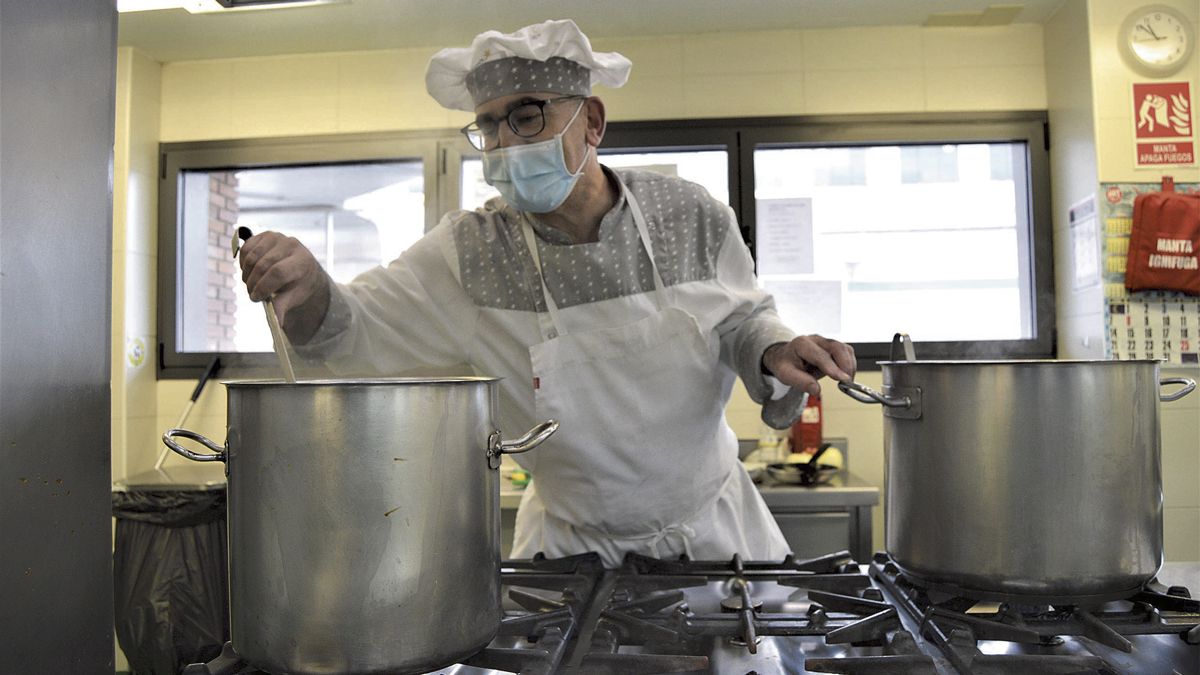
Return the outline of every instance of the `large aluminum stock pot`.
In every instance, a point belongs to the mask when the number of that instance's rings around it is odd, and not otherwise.
[[[502,442],[495,423],[497,380],[489,378],[228,382],[228,436],[224,447],[191,431],[173,428],[164,435],[164,443],[191,460],[227,462],[231,640],[239,655],[258,668],[274,673],[302,674],[423,672],[454,663],[483,648],[494,636],[500,623],[499,570],[499,455],[530,450],[556,430],[557,422],[546,421],[515,442]],[[198,454],[177,444],[175,437],[193,438],[216,453]]]
[[[905,573],[929,585],[984,598],[1083,602],[1130,595],[1158,572],[1163,554],[1159,402],[1180,399],[1196,386],[1186,378],[1160,379],[1158,361],[913,361],[910,342],[905,359],[882,362],[882,393],[852,383],[839,386],[858,401],[883,404],[886,457],[886,550]],[[1167,384],[1184,385],[1168,394],[1162,390]]]

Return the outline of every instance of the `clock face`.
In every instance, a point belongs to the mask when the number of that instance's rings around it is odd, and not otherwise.
[[[1151,12],[1143,15],[1135,21],[1130,37],[1132,49],[1139,59],[1150,64],[1160,64],[1169,62],[1182,57],[1188,45],[1188,37],[1181,22],[1172,15],[1161,12]]]
[[[1166,7],[1148,7],[1134,12],[1126,21],[1122,30],[1125,50],[1135,63],[1156,71],[1172,70],[1180,66],[1190,53],[1194,39],[1191,26],[1179,13]]]

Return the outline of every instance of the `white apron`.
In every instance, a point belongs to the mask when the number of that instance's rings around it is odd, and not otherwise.
[[[702,332],[694,316],[668,303],[666,289],[657,268],[646,222],[633,195],[621,184],[653,271],[657,311],[626,324],[586,331],[569,331],[546,285],[533,230],[528,221],[522,222],[524,236],[538,271],[548,312],[538,315],[544,341],[529,347],[535,386],[535,419],[557,419],[562,427],[546,446],[538,450],[531,486],[525,491],[517,518],[513,558],[526,558],[540,551],[552,557],[597,550],[607,566],[616,567],[627,551],[663,558],[686,554],[695,559],[727,559],[737,552],[747,559],[783,559],[789,546],[737,457],[737,438],[724,419],[718,336]]]

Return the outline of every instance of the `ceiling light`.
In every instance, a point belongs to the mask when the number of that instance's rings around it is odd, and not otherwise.
[[[117,10],[122,13],[168,9],[181,8],[183,0],[117,0]]]
[[[191,13],[208,13],[305,7],[334,4],[345,4],[351,0],[117,0],[117,8],[119,12],[131,12],[170,9],[185,9]]]
[[[1009,25],[1020,13],[1025,6],[1018,4],[1010,5],[990,5],[986,8],[977,12],[948,12],[930,14],[923,25],[927,27],[960,27]]]

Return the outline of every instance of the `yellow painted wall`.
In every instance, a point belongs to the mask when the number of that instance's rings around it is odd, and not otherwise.
[[[116,131],[114,148],[112,354],[112,416],[113,478],[118,478],[152,467],[156,451],[154,436],[157,431],[157,387],[154,354],[156,348],[157,180],[160,106],[159,89],[161,65],[130,48],[118,49]]]
[[[596,49],[621,51],[635,62],[629,84],[618,90],[600,89],[613,120],[846,113],[1032,109],[1045,108],[1041,26],[1019,26],[967,29],[878,28],[714,34],[595,41]],[[162,70],[162,141],[175,141],[411,129],[456,128],[466,123],[469,114],[441,109],[424,91],[423,70],[433,48],[166,63]]]
[[[1156,182],[1162,174],[1171,174],[1179,182],[1200,182],[1200,167],[1160,169],[1138,169],[1134,167],[1134,104],[1132,98],[1133,82],[1164,81],[1186,81],[1191,82],[1193,130],[1200,116],[1196,108],[1200,93],[1200,49],[1193,49],[1189,65],[1176,74],[1162,78],[1151,78],[1136,73],[1122,59],[1117,47],[1119,27],[1128,14],[1147,3],[1140,0],[1093,0],[1089,4],[1092,59],[1092,79],[1094,83],[1094,110],[1098,143],[1099,178],[1101,182]],[[1164,0],[1159,3],[1171,6],[1189,18],[1194,27],[1200,25],[1200,3],[1195,0]]]

